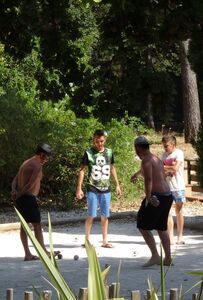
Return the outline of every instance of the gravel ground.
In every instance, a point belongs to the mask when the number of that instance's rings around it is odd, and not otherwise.
[[[59,223],[64,221],[64,222],[69,220],[70,221],[76,219],[76,220],[81,219],[83,220],[86,216],[86,209],[76,209],[78,210],[60,211],[50,211],[51,219],[54,223],[55,222],[59,221]],[[184,215],[187,217],[197,217],[201,219],[202,218],[203,220],[203,202],[195,201],[197,202],[187,202],[184,207]],[[16,215],[15,211],[11,208],[8,209],[0,210],[0,224],[13,223],[18,222],[18,218]],[[123,215],[130,213],[136,213],[137,209],[136,207],[133,211],[132,208],[130,211],[126,209],[119,210],[118,208],[113,208],[112,211],[112,215],[123,213]],[[46,210],[41,210],[41,212],[42,222],[46,223],[47,219],[47,215],[48,211]]]
[[[156,289],[160,286],[160,266],[154,266],[150,268],[142,268],[142,264],[148,260],[150,255],[149,251],[142,237],[136,228],[134,220],[130,219],[123,219],[119,220],[111,220],[109,226],[109,241],[113,243],[114,248],[110,249],[101,248],[101,229],[100,222],[95,222],[92,229],[91,240],[95,247],[102,270],[106,264],[111,266],[107,282],[110,284],[116,281],[119,263],[122,262],[120,278],[121,288],[121,295],[127,300],[131,300],[130,293],[133,290],[140,290],[143,294],[148,287],[147,282],[149,277],[152,281]],[[46,271],[40,261],[23,261],[24,254],[19,236],[19,230],[5,232],[0,234],[0,259],[1,263],[0,268],[0,299],[6,299],[6,288],[14,288],[14,299],[19,300],[24,299],[23,294],[24,291],[32,291],[33,285],[40,291],[51,289],[53,293],[53,300],[58,299],[53,289],[44,278],[48,278]],[[55,250],[61,250],[64,259],[58,261],[59,266],[65,280],[77,295],[80,287],[87,287],[88,265],[86,251],[81,245],[84,241],[84,224],[80,222],[79,223],[53,226],[53,238]],[[192,271],[202,271],[203,267],[203,247],[202,232],[195,230],[185,229],[184,236],[186,245],[173,245],[172,250],[174,258],[174,265],[167,273],[165,285],[167,291],[171,288],[181,288],[185,292],[195,283],[201,279],[196,276],[188,274]],[[197,292],[200,287],[197,287],[184,297],[184,300],[192,300],[192,293]],[[44,229],[45,242],[47,246],[49,238],[46,226]],[[157,243],[157,247],[159,247],[159,239],[155,232],[154,232]],[[79,260],[74,260],[75,255],[79,256]],[[33,253],[35,253],[33,248],[31,247]],[[33,300],[37,300],[36,295]]]

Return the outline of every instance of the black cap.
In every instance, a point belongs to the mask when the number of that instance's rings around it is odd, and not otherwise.
[[[43,153],[47,154],[46,155],[50,156],[52,151],[51,147],[47,144],[45,143],[40,144],[38,145],[36,150],[36,154]]]
[[[141,136],[137,137],[134,141],[134,145],[136,146],[137,145],[150,145],[149,141],[148,140],[145,136]]]

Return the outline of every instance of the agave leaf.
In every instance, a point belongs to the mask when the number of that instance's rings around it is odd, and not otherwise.
[[[107,278],[107,276],[109,272],[111,266],[109,266],[103,270],[101,276],[102,274],[102,279],[104,283],[106,282]]]
[[[164,300],[165,300],[165,279],[164,281],[165,277],[164,272],[163,257],[163,251],[162,244],[160,244],[160,248],[161,260],[161,267],[160,265],[161,271],[161,299]]]
[[[203,272],[189,272],[188,274],[200,276],[203,276]]]
[[[17,214],[26,233],[32,242],[33,245],[40,258],[46,269],[53,283],[53,284],[58,292],[60,298],[58,299],[63,300],[76,300],[76,298],[58,270],[53,263],[39,243],[37,239],[36,239],[28,225],[16,208],[15,209]]]
[[[122,262],[120,259],[117,273],[117,277],[116,282],[119,283],[120,282],[120,278],[121,268]]]
[[[53,241],[52,236],[52,227],[51,222],[50,215],[48,212],[48,220],[49,236],[49,240],[50,250],[51,260],[53,264],[59,272],[59,269],[54,253]]]
[[[203,282],[203,280],[202,280],[200,281],[199,281],[193,285],[192,284],[192,288],[191,286],[187,291],[182,294],[182,299],[183,297],[183,296],[187,294],[189,292],[195,287],[201,285]]]
[[[150,300],[158,300],[158,297],[152,282],[151,279],[148,278],[148,284],[150,291]]]
[[[43,296],[41,294],[38,290],[39,289],[36,289],[33,285],[33,289],[35,293],[38,297],[40,300],[43,300]]]
[[[88,272],[88,300],[107,300],[107,295],[106,290],[102,276],[102,274],[99,262],[96,254],[95,249],[90,243],[87,239],[85,243],[86,250],[88,258],[89,267]]]

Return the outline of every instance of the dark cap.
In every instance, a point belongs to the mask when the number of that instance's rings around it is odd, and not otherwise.
[[[44,153],[49,156],[51,155],[52,150],[50,146],[47,144],[43,143],[38,145],[36,150],[36,154],[43,153]]]
[[[134,141],[134,145],[136,146],[137,145],[150,145],[149,141],[148,140],[145,136],[141,136],[137,137]]]

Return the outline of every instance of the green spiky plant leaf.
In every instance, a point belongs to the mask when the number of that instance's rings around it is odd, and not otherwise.
[[[52,232],[50,215],[48,214],[49,231],[50,253],[51,253],[50,258],[47,254],[43,249],[33,234],[30,228],[26,222],[17,209],[15,209],[20,221],[23,228],[30,239],[41,261],[44,265],[48,273],[52,283],[50,283],[54,288],[57,292],[59,300],[77,300],[71,289],[65,281],[61,274],[54,255],[54,251],[52,237]],[[102,273],[100,266],[94,247],[87,241],[85,243],[89,266],[88,271],[88,300],[103,300],[107,299],[106,287],[104,283],[110,268],[109,265]],[[41,295],[34,287],[34,289],[39,298],[39,299],[43,299]],[[116,300],[124,300],[124,298],[116,298]]]
[[[88,257],[89,266],[88,273],[88,299],[91,300],[95,300],[95,299],[99,300],[103,300],[107,299],[106,286],[105,288],[103,277],[102,279],[102,274],[98,259],[96,253],[95,249],[90,243],[88,240],[85,240],[85,245]]]
[[[23,228],[30,239],[41,261],[44,265],[55,288],[60,296],[59,300],[76,300],[75,296],[63,278],[58,269],[56,266],[56,262],[53,257],[53,251],[52,253],[51,260],[39,243],[37,239],[36,239],[28,225],[16,208],[16,210],[17,214],[23,227]]]

